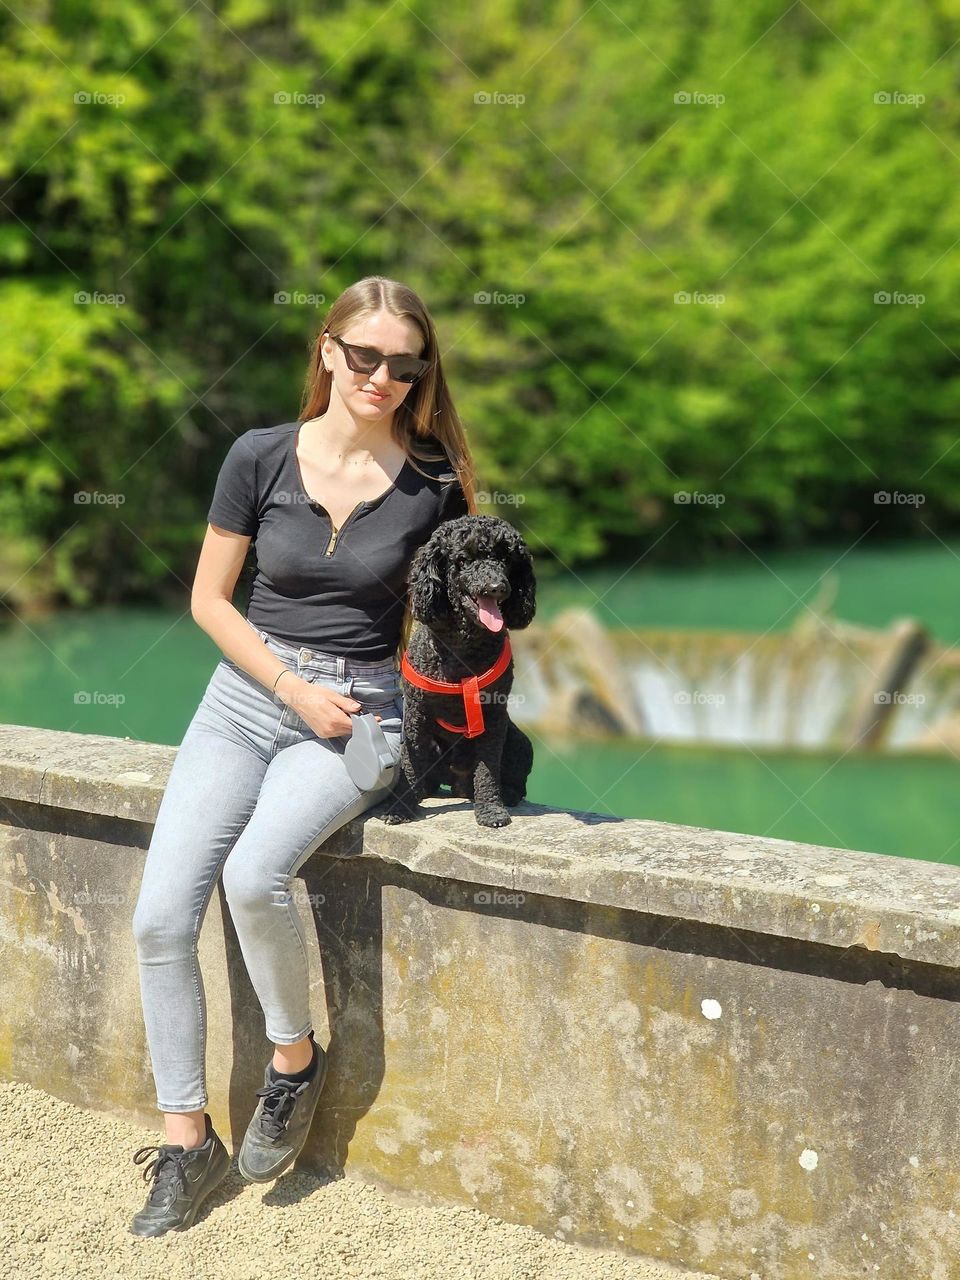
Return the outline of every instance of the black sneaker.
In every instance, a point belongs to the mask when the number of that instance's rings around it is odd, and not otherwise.
[[[164,1144],[140,1148],[133,1156],[134,1163],[140,1164],[153,1152],[157,1158],[143,1169],[143,1179],[154,1178],[143,1208],[132,1219],[129,1230],[137,1236],[158,1236],[170,1230],[184,1230],[192,1225],[203,1201],[220,1183],[228,1171],[231,1157],[213,1128],[209,1115],[205,1115],[207,1139],[200,1147],[184,1149],[180,1144]]]
[[[324,1050],[314,1042],[310,1031],[314,1054],[312,1074],[304,1081],[297,1083],[278,1075],[273,1069],[272,1060],[267,1065],[264,1077],[264,1087],[256,1091],[259,1102],[245,1134],[238,1158],[238,1169],[244,1179],[255,1182],[270,1181],[280,1176],[295,1160],[306,1141],[327,1070],[327,1056]]]

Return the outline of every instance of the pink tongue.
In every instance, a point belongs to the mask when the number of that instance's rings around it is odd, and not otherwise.
[[[490,631],[499,631],[503,626],[503,619],[498,604],[491,596],[479,596],[475,600],[480,620]]]

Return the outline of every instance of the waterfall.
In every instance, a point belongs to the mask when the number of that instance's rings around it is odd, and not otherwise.
[[[871,747],[892,750],[960,751],[960,653],[932,643],[919,623],[906,618],[883,630],[867,629],[824,616],[804,620],[789,631],[762,634],[658,628],[606,630],[587,609],[568,609],[546,626],[535,625],[513,638],[516,666],[511,716],[535,730],[585,736],[615,735],[662,741],[823,750]]]

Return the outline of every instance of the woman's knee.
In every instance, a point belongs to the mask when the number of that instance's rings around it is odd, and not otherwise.
[[[188,913],[172,910],[169,902],[161,902],[141,895],[135,907],[131,925],[137,951],[141,959],[155,959],[180,958],[196,949],[196,921],[191,919]]]
[[[274,890],[283,888],[278,877],[258,864],[256,859],[242,857],[243,849],[237,849],[228,859],[224,867],[222,878],[224,894],[231,912],[254,912],[269,905],[277,899]]]

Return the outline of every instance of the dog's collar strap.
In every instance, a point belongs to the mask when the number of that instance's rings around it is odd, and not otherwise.
[[[464,733],[467,738],[477,737],[484,732],[484,722],[479,690],[495,681],[506,669],[512,656],[508,633],[504,633],[503,649],[497,659],[488,669],[477,676],[467,676],[458,681],[444,681],[421,674],[412,665],[405,650],[401,659],[401,672],[412,684],[429,692],[460,695],[463,699],[466,721],[464,726],[453,725],[437,716],[436,723],[453,732]]]

